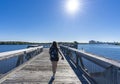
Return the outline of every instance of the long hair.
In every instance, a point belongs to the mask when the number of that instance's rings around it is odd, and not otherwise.
[[[56,41],[53,41],[52,46],[50,47],[58,48],[58,45]]]

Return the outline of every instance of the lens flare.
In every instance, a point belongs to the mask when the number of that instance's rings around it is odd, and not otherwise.
[[[65,7],[66,5],[66,9],[68,12],[69,13],[73,14],[77,12],[80,8],[80,0],[67,0]]]

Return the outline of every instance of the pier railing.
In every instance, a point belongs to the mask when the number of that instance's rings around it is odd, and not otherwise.
[[[74,64],[75,64],[77,68],[83,71],[85,76],[93,82],[92,84],[94,83],[97,84],[120,84],[120,62],[114,60],[99,56],[88,53],[87,53],[84,51],[72,48],[65,46],[60,46],[61,49],[65,56],[71,57],[70,58]]]
[[[0,77],[3,73],[4,74],[9,71],[18,66],[21,64],[22,64],[30,59],[35,56],[42,52],[43,48],[43,46],[39,46],[41,47],[35,47],[29,48],[18,50],[13,51],[5,52],[0,53]]]

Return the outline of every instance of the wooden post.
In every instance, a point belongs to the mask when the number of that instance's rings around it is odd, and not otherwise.
[[[16,67],[19,66],[22,62],[23,64],[23,57],[24,53],[23,55],[19,55],[18,58],[16,65]]]

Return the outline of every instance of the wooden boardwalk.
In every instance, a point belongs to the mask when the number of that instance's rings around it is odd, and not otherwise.
[[[78,78],[66,60],[67,59],[63,60],[60,59],[59,63],[58,61],[58,66],[55,79],[54,81],[51,81],[52,72],[51,69],[52,71],[51,63],[49,59],[49,56],[48,49],[43,49],[43,52],[35,57],[31,59],[31,60],[17,68],[7,75],[2,79],[2,83],[0,84],[81,84],[80,80]],[[0,81],[1,83],[1,79]]]

